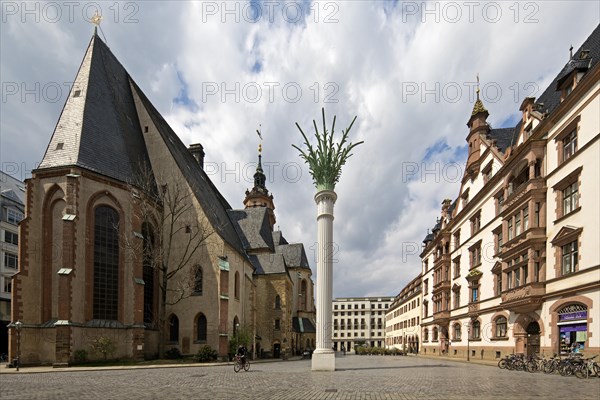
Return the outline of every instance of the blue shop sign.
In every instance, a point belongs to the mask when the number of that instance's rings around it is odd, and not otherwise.
[[[562,321],[576,320],[587,319],[587,311],[579,311],[577,312],[573,312],[569,313],[559,314],[559,320]]]

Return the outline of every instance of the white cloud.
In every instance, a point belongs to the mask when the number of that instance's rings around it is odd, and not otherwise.
[[[334,286],[334,296],[394,295],[420,271],[419,256],[402,254],[413,242],[420,246],[427,229],[435,223],[443,197],[455,198],[460,185],[429,176],[407,182],[407,167],[421,164],[428,151],[443,140],[449,147],[429,155],[429,163],[465,162],[455,155],[463,147],[472,103],[468,84],[480,73],[484,100],[494,127],[516,113],[531,81],[542,91],[567,60],[569,45],[580,45],[597,25],[598,4],[593,2],[557,2],[535,3],[535,8],[520,8],[518,17],[507,3],[500,3],[503,14],[497,23],[488,22],[494,14],[482,14],[483,5],[475,10],[471,24],[465,7],[459,23],[444,22],[443,3],[428,3],[429,9],[440,8],[440,23],[429,13],[424,22],[411,14],[410,3],[342,2],[319,3],[319,14],[306,15],[304,23],[289,24],[278,9],[272,24],[264,14],[257,22],[247,22],[242,15],[223,15],[223,2],[141,2],[128,24],[124,20],[133,10],[122,7],[118,19],[112,10],[106,10],[102,30],[117,57],[186,144],[201,142],[213,169],[211,177],[233,207],[241,207],[245,190],[252,185],[247,163],[256,163],[257,127],[262,124],[264,143],[263,161],[272,163],[273,181],[267,185],[275,197],[277,222],[289,241],[304,241],[312,262],[311,247],[316,240],[314,190],[308,171],[291,145],[302,143],[295,122],[312,135],[312,119],[320,125],[320,108],[325,105],[329,126],[335,113],[338,133],[358,114],[350,140],[365,140],[345,167],[338,187],[334,238],[339,247]],[[93,30],[84,20],[34,23],[8,14],[1,28],[2,82],[67,82],[73,79]],[[3,99],[0,143],[3,168],[24,163],[30,168],[40,161],[64,102],[35,102],[12,95]],[[194,108],[173,101],[183,88],[177,74],[187,83],[187,97],[199,107]],[[564,21],[579,21],[564,31]],[[208,13],[210,4],[218,6],[216,14]],[[538,23],[524,23],[526,17],[538,19]],[[257,87],[261,89],[261,98],[255,102]],[[327,24],[326,16],[339,21]],[[503,93],[497,96],[493,90],[500,87]],[[294,88],[303,91],[296,97]]]

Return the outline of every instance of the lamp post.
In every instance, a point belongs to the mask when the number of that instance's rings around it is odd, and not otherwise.
[[[19,371],[20,363],[20,338],[22,326],[22,322],[20,320],[14,323],[17,333],[17,361],[16,370]]]
[[[467,330],[468,335],[467,338],[467,361],[470,361],[470,336],[471,332],[470,325]]]

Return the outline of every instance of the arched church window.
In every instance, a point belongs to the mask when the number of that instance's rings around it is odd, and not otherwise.
[[[119,219],[119,215],[113,208],[106,206],[100,206],[95,209],[94,216],[94,280],[93,303],[93,319],[118,320],[119,282],[119,234],[118,229]]]
[[[197,321],[197,341],[206,342],[207,340],[207,320],[204,314],[200,314]]]
[[[202,266],[198,265],[195,267],[194,280],[194,284],[193,295],[202,295],[203,293],[203,271]]]
[[[142,225],[143,247],[143,269],[144,291],[144,322],[147,327],[152,327],[155,321],[154,314],[154,306],[155,298],[154,294],[155,290],[154,248],[154,233],[152,227],[149,223],[145,222]]]
[[[178,342],[179,334],[179,320],[177,316],[172,314],[168,321],[169,327],[169,341],[172,342]]]

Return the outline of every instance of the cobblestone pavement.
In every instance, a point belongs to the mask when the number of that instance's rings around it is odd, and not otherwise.
[[[249,372],[234,373],[232,365],[210,366],[192,366],[172,368],[90,370],[80,371],[67,369],[42,373],[27,373],[27,367],[18,373],[4,373],[0,375],[0,399],[211,399],[264,399],[287,400],[318,399],[378,400],[411,399],[509,399],[548,398],[576,400],[581,399],[598,399],[600,395],[600,378],[584,380],[568,377],[502,370],[492,366],[416,357],[348,356],[336,359],[336,372],[310,372],[310,360],[288,361],[252,364]]]

